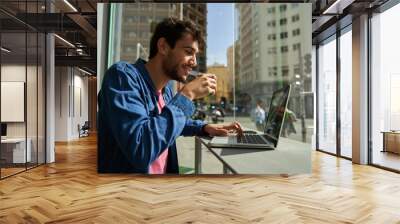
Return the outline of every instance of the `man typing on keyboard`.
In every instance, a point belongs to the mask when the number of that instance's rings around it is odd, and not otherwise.
[[[110,67],[104,76],[101,90],[98,97],[99,104],[98,129],[98,172],[105,173],[143,173],[154,174],[179,173],[176,143],[176,138],[180,136],[208,135],[213,136],[226,136],[230,132],[242,133],[242,129],[239,123],[235,122],[227,125],[207,124],[203,121],[190,119],[195,109],[192,101],[215,93],[217,83],[215,74],[205,74],[199,75],[192,81],[188,83],[174,95],[173,90],[173,80],[184,83],[188,75],[197,64],[196,57],[199,42],[202,38],[200,32],[191,22],[168,18],[157,25],[150,42],[150,53],[148,62],[138,59],[134,65],[126,62],[119,62]]]

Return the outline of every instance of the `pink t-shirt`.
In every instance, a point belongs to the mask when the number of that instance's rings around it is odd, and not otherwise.
[[[149,170],[149,174],[165,174],[166,172],[167,162],[168,152],[168,148],[164,150],[162,154],[160,154],[158,158],[150,165]],[[165,105],[165,102],[162,95],[161,91],[159,91],[157,92],[158,98],[158,108],[160,112],[160,114],[162,109]]]

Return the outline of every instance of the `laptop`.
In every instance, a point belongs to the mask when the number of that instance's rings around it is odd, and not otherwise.
[[[1,123],[1,140],[6,140],[7,138],[7,124],[5,123]]]
[[[261,149],[272,150],[276,148],[277,146],[283,124],[288,101],[290,92],[290,84],[274,92],[270,103],[269,112],[268,112],[263,134],[251,133],[244,133],[243,136],[233,135],[235,136],[213,137],[209,144],[207,144],[211,147],[220,148],[236,148]]]

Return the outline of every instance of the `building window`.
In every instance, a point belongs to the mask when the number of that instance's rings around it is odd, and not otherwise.
[[[256,69],[255,74],[256,72],[256,80],[259,80],[260,78],[260,74],[259,69]]]
[[[144,5],[140,5],[141,10],[148,10],[149,6],[149,4],[142,4]]]
[[[319,118],[318,127],[318,139],[319,147],[321,150],[336,154],[337,147],[336,142],[337,127],[336,118],[336,102],[337,98],[336,85],[336,39],[332,40],[319,46],[318,51],[319,56],[318,59],[318,91],[319,95],[318,104],[317,110]]]
[[[284,32],[280,33],[280,38],[282,39],[286,39],[288,37],[288,33],[287,32]]]
[[[275,13],[275,7],[270,7],[272,8],[268,8],[267,11],[269,13]]]
[[[340,61],[340,77],[339,81],[340,89],[339,93],[340,95],[340,130],[341,139],[340,143],[341,155],[351,158],[352,156],[352,34],[351,30],[340,35],[340,52],[339,50],[341,60]],[[383,80],[383,77],[378,77],[382,80]],[[391,86],[389,84],[387,87]],[[392,82],[394,81],[392,78]],[[376,64],[373,65],[376,66]]]
[[[133,17],[128,17],[127,20],[128,23],[133,23],[134,21]]]
[[[300,75],[301,69],[300,71],[300,66],[301,65],[298,64],[294,65],[294,75]]]
[[[295,51],[300,49],[300,43],[295,43],[297,44],[293,44],[293,50]]]
[[[295,14],[297,15],[292,16],[292,22],[300,21],[299,20],[300,18],[299,14]]]
[[[297,36],[300,35],[300,29],[299,28],[294,30],[293,29],[292,34],[293,36]]]
[[[128,34],[128,37],[131,38],[136,38],[136,33],[132,31],[131,30]]]
[[[275,21],[269,21],[268,23],[267,21],[267,26],[270,27],[275,27],[276,24]]]
[[[272,47],[268,49],[268,53],[271,54],[276,54],[277,53],[276,48],[277,47]]]
[[[289,67],[287,66],[282,66],[282,76],[285,77],[289,76]]]
[[[276,40],[276,34],[269,34],[268,36],[268,40]]]
[[[281,20],[280,18],[280,25],[286,25],[287,23],[287,19],[286,18],[282,18]]]
[[[280,12],[282,12],[286,11],[287,7],[286,5],[280,5]]]
[[[288,46],[281,46],[281,52],[284,53],[288,52]]]
[[[144,22],[143,23],[147,22],[147,16],[140,16],[140,22]]]
[[[273,67],[269,67],[268,70],[268,75],[271,76],[277,76],[277,67],[275,66]]]

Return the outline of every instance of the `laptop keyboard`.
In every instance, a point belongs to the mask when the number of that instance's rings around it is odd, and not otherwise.
[[[268,143],[264,140],[264,138],[259,135],[246,135],[246,134],[242,136],[237,136],[237,141],[238,143],[249,144],[264,144]]]

